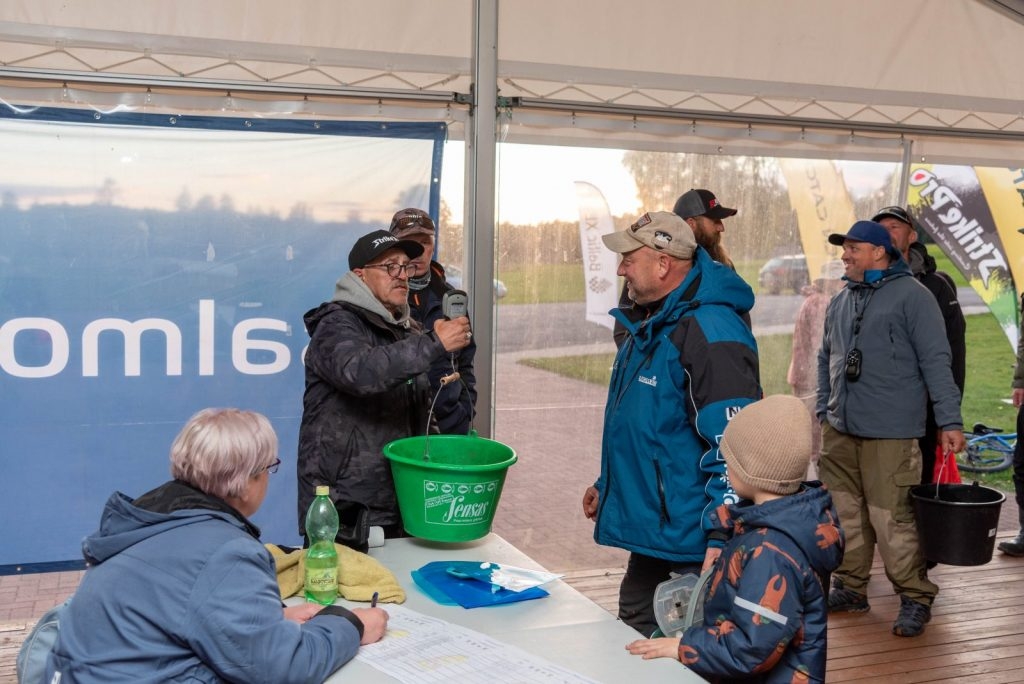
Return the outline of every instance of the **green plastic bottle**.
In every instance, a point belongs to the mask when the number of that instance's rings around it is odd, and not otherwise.
[[[306,515],[305,528],[309,544],[305,558],[304,590],[307,600],[326,605],[332,604],[338,595],[338,558],[334,543],[339,527],[339,519],[337,511],[329,496],[329,486],[317,486],[316,495]]]

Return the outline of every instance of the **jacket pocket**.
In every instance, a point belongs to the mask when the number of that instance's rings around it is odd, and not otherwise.
[[[664,480],[660,464],[656,457],[653,461],[654,466],[659,507],[659,518],[662,526],[671,523],[671,517],[668,510]]]

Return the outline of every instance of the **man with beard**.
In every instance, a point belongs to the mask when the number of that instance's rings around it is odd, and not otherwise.
[[[737,215],[737,210],[722,206],[713,193],[705,189],[691,189],[678,198],[673,208],[673,212],[685,220],[693,231],[697,244],[706,250],[713,260],[735,269],[732,262],[721,243],[721,237],[725,229],[723,219]]]
[[[408,280],[415,270],[411,260],[421,255],[424,247],[410,240],[401,240],[387,231],[379,230],[359,238],[349,254],[349,270],[337,282],[333,299],[306,313],[303,319],[311,338],[305,357],[305,390],[297,462],[299,531],[317,485],[329,485],[332,502],[365,506],[368,510],[368,525],[382,527],[386,538],[404,536],[392,475],[381,448],[392,440],[427,433],[430,396],[428,372],[433,363],[468,346],[472,335],[468,318],[438,319],[427,333],[410,317]]]

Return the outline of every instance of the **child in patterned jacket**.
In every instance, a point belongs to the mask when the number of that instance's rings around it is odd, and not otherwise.
[[[716,524],[733,532],[715,565],[703,609],[703,623],[689,627],[680,638],[668,637],[638,640],[627,645],[627,650],[644,658],[673,657],[710,681],[779,682],[824,682],[826,667],[829,575],[841,562],[845,540],[829,492],[821,482],[802,482],[811,452],[813,421],[800,399],[786,395],[773,395],[745,407],[728,423],[720,445],[730,483],[742,501],[715,510]]]

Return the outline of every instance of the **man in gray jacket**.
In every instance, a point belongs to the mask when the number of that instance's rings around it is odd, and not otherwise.
[[[869,610],[866,593],[876,542],[888,577],[902,602],[892,633],[901,636],[917,636],[924,631],[938,587],[927,578],[926,561],[921,553],[909,493],[921,480],[921,455],[914,442],[925,432],[926,402],[931,398],[943,448],[955,452],[964,448],[959,391],[954,381],[942,316],[934,297],[916,280],[883,226],[872,221],[857,221],[846,234],[830,234],[829,242],[843,247],[846,287],[832,300],[826,312],[825,332],[818,358],[818,389],[816,413],[822,424],[821,478],[830,487],[847,540],[844,560],[836,572],[829,598],[829,611],[862,612]]]
[[[415,273],[411,260],[421,254],[424,248],[414,241],[402,240],[381,229],[358,239],[349,255],[349,270],[337,282],[333,299],[304,314],[304,320],[311,339],[305,355],[305,387],[298,453],[298,520],[300,533],[317,485],[330,485],[332,501],[368,507],[368,525],[382,527],[386,537],[405,536],[390,468],[382,452],[383,446],[395,439],[425,434],[428,428],[429,384],[427,373],[433,362],[468,345],[472,335],[468,318],[439,319],[427,333],[410,317],[408,278]]]

